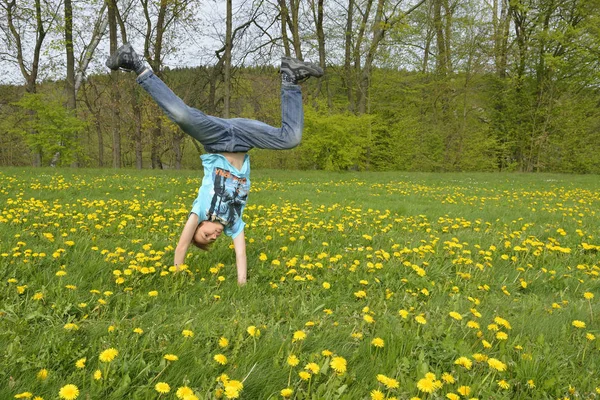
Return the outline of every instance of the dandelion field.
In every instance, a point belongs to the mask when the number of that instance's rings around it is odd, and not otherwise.
[[[600,399],[600,181],[594,176],[473,174],[346,173],[253,171],[251,195],[245,213],[249,278],[247,286],[237,287],[234,255],[229,238],[219,239],[210,252],[189,251],[186,271],[175,273],[172,267],[173,250],[202,178],[198,171],[144,171],[0,169],[0,352],[0,399],[277,399]]]

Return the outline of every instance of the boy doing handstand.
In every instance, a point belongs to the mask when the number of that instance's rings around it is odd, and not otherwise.
[[[245,223],[242,218],[250,187],[250,160],[247,153],[251,148],[272,149],[292,149],[300,143],[303,127],[303,111],[301,90],[298,84],[306,79],[323,76],[323,70],[317,65],[288,57],[282,57],[280,71],[282,79],[281,94],[282,127],[276,128],[259,121],[241,118],[225,119],[206,115],[199,110],[188,106],[161,81],[136,53],[130,44],[125,44],[107,59],[106,66],[112,70],[132,71],[136,73],[138,83],[156,102],[169,118],[184,131],[203,145],[206,153],[201,156],[204,169],[203,180],[175,250],[174,265],[178,267],[184,264],[187,251],[191,243],[205,250],[223,233],[232,238],[236,257],[238,284],[245,284],[247,276],[246,246],[244,232]]]

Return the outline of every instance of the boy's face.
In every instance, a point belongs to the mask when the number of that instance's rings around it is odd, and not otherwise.
[[[208,244],[212,243],[222,234],[223,230],[223,225],[217,222],[205,221],[200,224],[195,233],[194,238],[195,241],[201,244]]]

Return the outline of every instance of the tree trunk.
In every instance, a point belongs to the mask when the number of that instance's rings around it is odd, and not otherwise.
[[[224,99],[223,118],[230,118],[231,83],[231,67],[232,58],[231,54],[232,50],[232,0],[227,0],[226,11],[226,25],[225,42],[224,65]]]
[[[47,29],[44,26],[44,21],[42,16],[41,1],[35,0],[35,20],[36,40],[31,65],[29,69],[24,57],[23,46],[20,32],[14,24],[14,13],[16,5],[16,0],[6,1],[5,7],[7,19],[8,29],[17,51],[17,61],[22,75],[26,82],[26,91],[29,93],[36,93],[37,89],[37,79],[39,68],[40,55],[43,42],[46,36]],[[31,149],[33,153],[33,166],[38,167],[42,166],[42,152],[40,148],[36,147]],[[31,132],[30,135],[36,135],[38,132]]]
[[[300,0],[289,0],[292,12],[291,19],[291,23],[288,23],[292,32],[293,44],[295,55],[297,59],[303,60],[303,56],[301,48],[301,42],[299,32],[299,27],[300,23],[299,18],[299,10]]]
[[[434,0],[434,26],[436,34],[437,57],[436,70],[438,76],[443,77],[447,76],[448,68],[447,62],[446,41],[444,35],[445,35],[445,31],[441,12],[444,0]]]
[[[111,71],[112,91],[112,103],[115,107],[111,107],[112,117],[111,123],[112,137],[112,164],[113,168],[121,168],[121,148],[120,119],[120,109],[119,105],[121,100],[119,89],[119,71]],[[110,54],[113,54],[118,49],[117,38],[117,7],[116,0],[106,0],[108,3],[108,18],[110,41]]]
[[[74,110],[76,107],[75,80],[75,63],[73,45],[73,17],[71,0],[64,0],[65,24],[65,38],[66,60],[66,76],[65,89],[67,96],[67,108]]]
[[[67,100],[66,103],[66,108],[72,110],[76,109],[75,75],[75,63],[73,47],[73,17],[71,0],[64,0],[64,25],[65,39],[66,61],[66,71],[65,92]],[[50,163],[50,167],[55,167],[60,160],[61,152],[57,151],[54,155]],[[72,164],[73,167],[78,167],[79,163],[76,157]],[[75,134],[74,141],[77,142],[77,134]],[[63,143],[58,144],[62,147]]]
[[[344,66],[344,83],[346,87],[346,92],[348,103],[348,108],[352,113],[354,110],[354,87],[353,83],[354,81],[353,77],[354,71],[352,68],[352,55],[353,53],[352,48],[353,20],[354,0],[348,0],[348,6],[346,18],[346,28],[344,44],[345,49]]]
[[[378,2],[372,29],[372,40],[369,46],[358,87],[359,87],[358,96],[358,114],[364,114],[367,109],[367,104],[369,97],[369,91],[371,76],[372,65],[379,45],[385,34],[383,15],[383,11],[385,0],[378,0]]]
[[[288,16],[288,12],[287,7],[286,0],[278,0],[280,11],[281,25],[281,29],[282,41],[284,49],[285,56],[290,57],[291,53],[289,39],[287,34]]]

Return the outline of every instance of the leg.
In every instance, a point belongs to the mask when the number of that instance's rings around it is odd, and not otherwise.
[[[166,86],[145,64],[130,44],[126,43],[106,60],[105,65],[112,70],[134,71],[138,76],[137,81],[152,97],[171,120],[180,126],[182,130],[203,144],[207,152],[223,152],[232,151],[231,132],[231,124],[223,119],[206,115],[199,110],[189,107]]]
[[[301,141],[304,120],[303,113],[302,94],[299,86],[295,85],[282,85],[281,92],[282,128],[276,128],[262,122],[254,120],[240,118],[236,118],[229,120],[232,126],[233,140],[233,151],[247,151],[253,147],[264,149],[290,149],[296,147]]]
[[[297,84],[311,77],[323,77],[323,69],[317,65],[309,62],[305,62],[288,57],[282,57],[280,70],[282,78],[281,97],[282,119],[282,128],[275,128],[259,121],[244,119],[231,119],[233,133],[233,151],[247,151],[253,147],[267,149],[290,149],[296,147],[301,141],[304,119],[301,90]]]
[[[178,96],[174,94],[170,88],[151,71],[148,71],[138,76],[137,81],[151,96],[170,119],[182,128],[182,130],[203,144],[206,150],[210,152],[231,151],[231,124],[225,119],[209,116],[194,108],[187,106]]]

